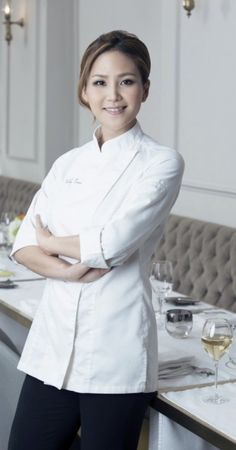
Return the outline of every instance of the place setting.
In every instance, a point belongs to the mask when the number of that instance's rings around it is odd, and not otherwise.
[[[158,365],[159,363],[158,377],[160,390],[192,387],[198,385],[213,385],[215,377],[215,367],[209,360],[208,356],[203,353],[200,342],[201,337],[199,331],[193,332],[193,314],[189,311],[176,309],[165,312],[165,329],[160,332],[158,336]],[[224,373],[223,378],[227,377]]]
[[[217,430],[228,435],[232,441],[236,439],[232,420],[227,417],[233,417],[236,405],[236,316],[231,312],[207,304],[198,299],[194,300],[190,297],[185,297],[173,291],[173,279],[170,275],[173,271],[170,263],[162,264],[152,268],[151,280],[153,291],[153,306],[156,315],[158,334],[158,357],[159,369],[158,374],[160,398],[181,409],[191,416],[210,425]],[[161,266],[165,267],[166,279],[155,280],[159,275],[157,268]]]
[[[233,331],[236,324],[235,315],[229,311],[225,311],[203,302],[201,300],[179,294],[173,291],[173,264],[169,261],[158,261],[153,264],[150,279],[153,292],[153,307],[156,315],[158,335],[159,357],[159,373],[158,377],[160,385],[160,389],[165,389],[213,385],[217,383],[220,377],[220,383],[236,379],[236,344],[234,358],[230,356],[230,347],[233,341]],[[207,344],[203,337],[203,330],[207,329],[209,323],[221,323],[226,324],[226,328],[232,336],[225,340],[225,350],[219,342],[221,358],[224,356],[222,363],[219,370],[217,361],[209,357],[210,348],[213,344],[209,337],[210,344]]]
[[[236,434],[234,422],[236,403],[236,345],[234,333],[234,329],[226,318],[213,317],[206,320],[202,329],[201,336],[200,336],[202,348],[213,363],[214,367],[214,382],[201,386],[200,383],[190,387],[184,387],[177,389],[166,389],[161,392],[161,397],[167,400],[168,402],[184,411],[191,416],[209,425],[218,432],[226,435],[234,442],[236,442]],[[222,372],[218,372],[221,366],[225,366],[235,369],[234,378],[227,380],[222,380]]]

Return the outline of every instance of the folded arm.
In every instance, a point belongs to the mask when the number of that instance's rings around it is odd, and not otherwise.
[[[48,255],[39,247],[35,246],[28,246],[18,250],[14,255],[15,260],[19,263],[22,264],[31,270],[45,277],[50,278],[59,279],[65,281],[75,282],[77,281],[85,283],[91,282],[97,280],[107,272],[107,270],[101,269],[92,269],[80,263],[72,264],[56,256]]]
[[[77,281],[85,283],[94,281],[104,275],[107,271],[99,268],[92,269],[87,265],[79,263],[72,264],[57,255],[64,255],[64,251],[60,252],[60,248],[56,249],[53,248],[53,252],[48,252],[39,246],[36,235],[37,220],[34,219],[39,215],[45,219],[50,206],[48,201],[49,197],[55,195],[55,187],[56,169],[54,165],[44,181],[41,188],[36,194],[24,219],[16,238],[11,255],[16,261],[33,271],[45,277],[49,278],[60,279],[64,281]],[[80,261],[80,255],[77,251],[71,255],[75,260]],[[73,250],[77,248],[73,242]]]

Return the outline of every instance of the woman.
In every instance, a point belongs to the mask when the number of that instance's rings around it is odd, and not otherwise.
[[[92,141],[61,156],[54,164],[35,197],[18,234],[12,253],[17,261],[47,278],[46,288],[28,337],[18,368],[27,374],[20,398],[11,434],[9,450],[43,450],[68,449],[81,425],[81,449],[86,450],[136,450],[145,409],[157,388],[157,329],[151,299],[151,289],[148,275],[151,256],[161,235],[170,210],[178,194],[183,170],[183,160],[176,151],[160,145],[142,132],[136,118],[141,105],[148,97],[149,89],[150,58],[146,46],[134,35],[121,31],[115,31],[102,35],[89,45],[82,59],[79,87],[79,101],[89,109],[100,124],[95,131]]]

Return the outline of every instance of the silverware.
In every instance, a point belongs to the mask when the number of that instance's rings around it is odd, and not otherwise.
[[[216,374],[214,373],[216,372],[212,369],[203,367],[193,366],[192,367],[194,372],[200,374],[208,376]]]
[[[0,281],[0,288],[12,288],[17,286],[16,282],[17,283],[22,282],[37,281],[46,279],[41,277],[39,278],[35,278],[17,279],[12,279],[14,280],[9,279]]]
[[[45,280],[45,278],[41,277],[37,277],[39,278],[30,278],[22,279],[18,279],[8,280],[14,283],[15,282],[23,282],[32,281],[36,281]]]
[[[215,373],[215,371],[209,368],[204,367],[200,367],[193,365],[187,365],[184,367],[181,365],[175,365],[177,366],[172,366],[169,368],[164,369],[159,371],[159,379],[162,380],[168,379],[172,379],[185,376],[192,375],[196,374],[200,376],[213,376]]]
[[[11,282],[13,283],[9,283],[7,284],[3,282],[0,282],[0,289],[8,289],[15,288],[19,285],[18,284]]]

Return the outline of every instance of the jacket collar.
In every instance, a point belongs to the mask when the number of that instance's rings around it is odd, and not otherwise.
[[[93,140],[97,150],[104,155],[108,153],[113,153],[113,157],[115,152],[123,153],[132,152],[137,141],[141,139],[143,133],[140,126],[137,121],[134,126],[126,132],[114,138],[110,139],[103,144],[101,148],[98,143],[99,136],[101,128],[99,125],[95,130],[93,134]]]
[[[93,200],[93,205],[89,208],[92,212],[92,216],[91,218],[94,222],[99,221],[97,222],[103,221],[106,216],[99,214],[99,212],[104,201],[109,195],[112,190],[121,177],[123,178],[125,173],[139,151],[139,143],[143,137],[143,133],[138,123],[136,123],[134,127],[123,134],[115,138],[108,141],[104,144],[106,151],[101,152],[96,137],[96,129],[94,135],[94,142],[103,158],[105,156],[104,163],[93,179],[93,185],[100,184],[100,188],[98,193]]]

